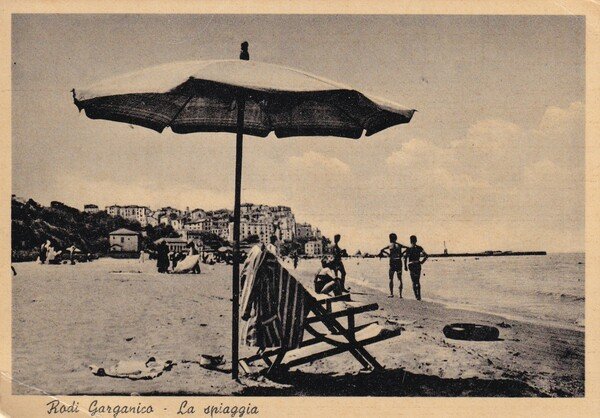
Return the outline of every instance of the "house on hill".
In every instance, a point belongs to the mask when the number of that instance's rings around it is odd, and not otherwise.
[[[116,230],[109,233],[109,247],[111,253],[133,253],[139,251],[140,240],[140,236],[138,232],[132,231],[128,229],[123,228]]]
[[[323,250],[322,243],[320,240],[314,240],[306,242],[305,247],[305,255],[309,257],[319,257],[323,254]]]
[[[97,205],[93,204],[85,204],[84,207],[84,212],[89,213],[97,213],[99,212],[99,208]]]

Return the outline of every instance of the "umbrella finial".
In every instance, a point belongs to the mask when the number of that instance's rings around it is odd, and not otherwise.
[[[241,45],[240,59],[243,60],[249,60],[249,56],[248,47],[249,45],[247,41],[243,41]]]

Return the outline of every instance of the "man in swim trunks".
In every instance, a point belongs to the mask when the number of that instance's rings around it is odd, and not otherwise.
[[[379,253],[380,257],[384,255],[389,255],[389,261],[390,265],[389,270],[389,285],[390,293],[389,297],[393,298],[393,282],[394,272],[397,275],[399,283],[399,297],[402,298],[403,283],[402,282],[402,249],[408,247],[397,242],[397,236],[394,232],[389,235],[390,244],[382,249]]]
[[[335,272],[336,276],[340,273],[340,281],[342,288],[344,292],[350,292],[345,286],[345,281],[346,273],[344,265],[342,261],[342,257],[343,251],[339,246],[339,242],[341,238],[341,234],[336,234],[334,237],[334,244],[332,248],[332,254],[333,258],[332,267]]]
[[[421,288],[420,283],[421,265],[428,259],[428,255],[421,246],[417,245],[417,237],[414,235],[410,236],[411,247],[408,248],[404,254],[404,265],[406,271],[410,270],[410,274],[413,285],[414,294],[417,300],[421,300]],[[424,258],[421,260],[422,255]]]

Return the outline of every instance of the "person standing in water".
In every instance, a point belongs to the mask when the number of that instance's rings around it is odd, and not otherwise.
[[[411,247],[408,248],[404,254],[404,266],[406,271],[410,270],[410,274],[413,285],[414,294],[417,300],[421,300],[421,288],[420,284],[421,266],[428,258],[427,254],[421,246],[417,245],[417,238],[414,234],[410,236]],[[422,260],[421,257],[425,257]]]
[[[397,242],[397,235],[394,233],[390,233],[389,238],[390,244],[382,249],[379,254],[380,256],[387,255],[389,256],[389,283],[390,295],[387,297],[393,298],[393,282],[394,274],[397,275],[399,283],[399,297],[402,298],[403,285],[402,278],[402,248],[410,248]]]
[[[332,253],[333,259],[332,266],[337,278],[339,271],[340,275],[340,282],[342,286],[342,290],[345,292],[349,292],[345,285],[345,281],[346,273],[344,265],[342,260],[343,250],[340,248],[339,243],[341,236],[339,233],[334,236],[334,244],[332,247]]]

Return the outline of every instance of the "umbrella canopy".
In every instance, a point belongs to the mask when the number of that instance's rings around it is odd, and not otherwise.
[[[161,132],[168,126],[175,133],[206,132],[238,132],[236,103],[240,94],[244,94],[245,104],[243,133],[263,137],[273,131],[278,138],[294,136],[332,136],[359,138],[365,133],[369,136],[391,126],[409,122],[416,111],[385,100],[363,94],[349,87],[298,70],[272,64],[239,60],[177,62],[161,65],[104,80],[87,88],[73,90],[74,103],[92,119],[105,119],[139,125]]]

